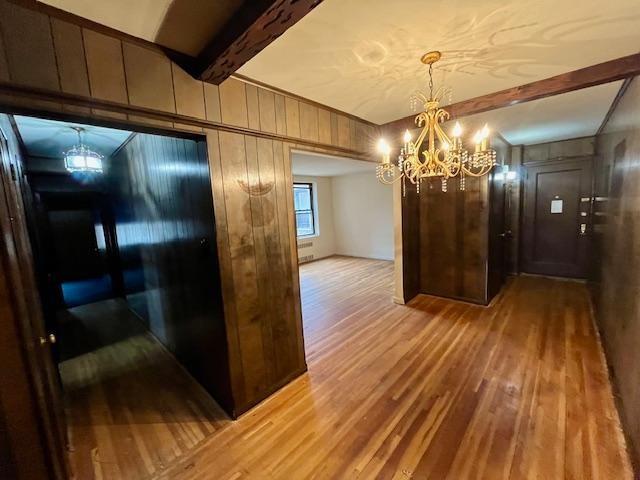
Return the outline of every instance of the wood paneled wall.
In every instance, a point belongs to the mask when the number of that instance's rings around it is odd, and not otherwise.
[[[269,137],[277,137],[312,147],[322,146],[358,158],[369,155],[375,141],[377,126],[358,118],[282,92],[232,77],[218,86],[195,80],[169,59],[162,50],[146,42],[114,37],[63,21],[15,4],[7,0],[0,0],[0,101],[6,104],[53,112],[71,112],[96,118],[113,118],[146,125],[201,131],[205,128],[218,128]]]
[[[629,438],[636,462],[640,457],[640,353],[637,344],[640,334],[640,211],[640,80],[636,77],[628,86],[597,140],[597,155],[595,165],[595,210],[593,238],[596,247],[592,253],[592,260],[598,263],[591,276],[596,304],[596,319],[604,341],[606,356],[618,395],[623,426]]]
[[[128,38],[120,38],[54,18],[5,0],[0,0],[0,108],[52,117],[111,124],[129,129],[161,129],[196,132],[206,135],[211,174],[231,373],[236,413],[242,413],[306,369],[302,336],[294,221],[292,206],[290,149],[294,148],[368,160],[377,135],[377,127],[352,116],[279,91],[236,78],[230,78],[218,86],[194,80],[154,46]]]
[[[423,184],[424,190],[420,195],[419,209],[420,271],[420,292],[482,303],[486,303],[489,213],[489,177],[477,178],[467,178],[465,191],[459,191],[458,179],[448,180],[448,192],[442,192],[440,179],[436,179]]]
[[[130,307],[146,320],[149,328],[230,414],[235,413],[229,375],[229,363],[218,259],[210,178],[205,141],[146,134],[135,134],[117,154],[108,160],[105,176],[115,216],[120,263],[122,267],[126,294]]]
[[[573,139],[524,146],[522,164],[526,165],[533,162],[550,161],[567,158],[578,157],[591,156],[595,154],[595,137],[581,137]]]

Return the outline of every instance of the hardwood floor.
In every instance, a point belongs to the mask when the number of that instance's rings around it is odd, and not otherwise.
[[[78,479],[303,479],[307,478],[456,479],[562,479],[632,479],[632,475],[601,352],[591,319],[588,295],[584,284],[533,277],[519,277],[487,308],[423,295],[406,307],[391,303],[392,263],[381,261],[336,257],[300,266],[308,372],[233,423],[150,334],[132,326],[122,304],[106,302],[70,310],[90,331],[105,315],[122,324],[126,333],[60,364],[70,421],[71,463]]]
[[[61,339],[67,359],[60,364],[60,372],[64,388],[71,449],[70,462],[76,479],[141,479],[150,478],[167,467],[229,421],[225,414],[152,335],[148,333],[122,300],[110,300],[70,309],[65,316]]]
[[[233,423],[222,426],[159,476],[168,479],[352,479],[356,478],[407,479],[525,479],[632,479],[632,474],[600,347],[592,322],[588,294],[584,284],[532,277],[517,277],[488,308],[423,295],[407,306],[392,305],[392,264],[388,262],[337,257],[304,265],[300,268],[307,358],[309,371]]]

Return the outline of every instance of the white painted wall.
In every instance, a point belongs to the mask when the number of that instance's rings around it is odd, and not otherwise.
[[[379,183],[373,171],[364,173],[351,174],[332,177],[333,201],[333,220],[335,235],[335,252],[342,255],[389,260],[394,260],[393,215],[393,187]]]
[[[314,246],[298,249],[298,254],[299,258],[310,255],[317,259],[336,254],[334,223],[333,214],[334,216],[332,185],[332,177],[294,176],[294,182],[299,182],[312,183],[313,187],[314,203],[314,209],[316,229],[316,235],[312,236],[298,238],[298,246],[302,243],[312,242]]]

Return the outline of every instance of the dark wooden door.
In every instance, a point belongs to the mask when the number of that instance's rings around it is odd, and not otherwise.
[[[577,159],[552,161],[527,165],[526,169],[523,213],[523,229],[522,272],[564,277],[585,278],[587,273],[587,260],[588,238],[590,227],[590,212],[592,185],[592,157],[586,157]]]

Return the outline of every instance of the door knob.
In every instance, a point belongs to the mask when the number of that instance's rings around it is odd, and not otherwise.
[[[40,345],[44,346],[46,343],[55,344],[57,340],[55,334],[51,333],[46,337],[40,337],[39,339]]]

